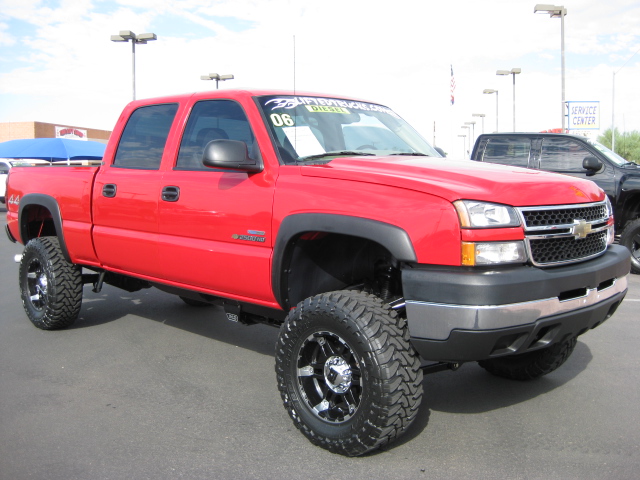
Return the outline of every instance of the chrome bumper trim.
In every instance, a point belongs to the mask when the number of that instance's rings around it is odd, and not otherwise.
[[[614,280],[613,284],[600,290],[596,288],[586,290],[586,295],[562,301],[557,297],[520,303],[497,305],[464,305],[444,304],[406,300],[406,309],[410,333],[412,337],[436,340],[446,340],[454,329],[478,331],[489,330],[519,326],[533,323],[542,318],[578,310],[604,301],[626,290],[629,279],[625,276]]]

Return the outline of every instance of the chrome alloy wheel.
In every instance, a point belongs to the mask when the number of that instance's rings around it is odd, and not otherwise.
[[[297,383],[300,394],[313,414],[325,421],[335,424],[345,422],[355,414],[360,404],[364,387],[361,372],[361,360],[350,347],[339,335],[325,331],[310,334],[302,343],[298,352],[297,365]]]
[[[43,265],[38,258],[32,258],[27,267],[27,289],[30,302],[35,309],[40,310],[44,309],[46,307],[48,286],[48,279]]]

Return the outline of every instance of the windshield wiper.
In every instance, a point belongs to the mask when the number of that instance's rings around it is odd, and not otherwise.
[[[298,159],[298,161],[307,162],[305,161],[311,160],[318,159],[331,156],[341,156],[345,155],[362,156],[374,156],[377,154],[359,151],[340,150],[340,151],[327,152],[319,154],[311,155],[304,157]]]
[[[418,152],[402,152],[400,153],[392,153],[388,155],[390,156],[431,156],[426,154]]]

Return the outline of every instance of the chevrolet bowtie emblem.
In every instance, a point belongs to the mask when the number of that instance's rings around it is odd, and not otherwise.
[[[582,239],[586,238],[589,233],[590,233],[592,229],[592,225],[584,220],[575,220],[571,232],[573,236],[577,239]]]

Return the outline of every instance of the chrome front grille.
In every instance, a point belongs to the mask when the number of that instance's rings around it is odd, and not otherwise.
[[[555,226],[567,224],[572,225],[575,219],[582,219],[588,222],[607,220],[607,208],[605,204],[597,204],[595,205],[583,206],[575,208],[565,208],[561,207],[556,209],[538,208],[531,210],[525,210],[522,212],[524,219],[526,228],[535,227]]]
[[[530,259],[533,264],[539,266],[551,266],[582,261],[603,254],[606,250],[613,226],[608,224],[609,216],[609,209],[605,201],[595,204],[569,205],[546,207],[525,207],[517,208],[525,227],[525,241]]]

